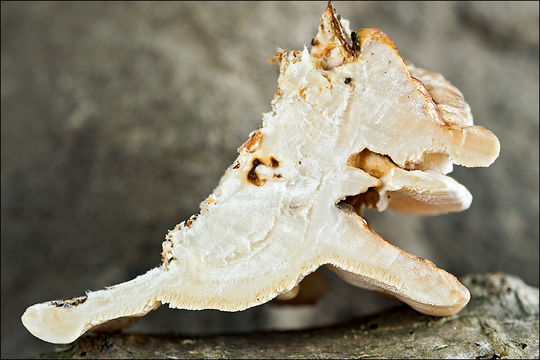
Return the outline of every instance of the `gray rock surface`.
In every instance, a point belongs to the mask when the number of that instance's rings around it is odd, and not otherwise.
[[[80,295],[87,289],[96,289],[127,280],[160,263],[161,241],[169,228],[198,211],[198,205],[217,184],[221,174],[237,155],[235,150],[259,124],[277,88],[278,68],[268,62],[277,47],[300,48],[314,36],[325,2],[183,3],[116,2],[38,3],[1,2],[1,265],[2,357],[29,357],[49,346],[27,333],[19,319],[26,307],[37,302]],[[501,139],[501,156],[490,168],[470,169],[455,167],[454,177],[468,187],[475,198],[470,209],[463,213],[421,218],[387,212],[367,214],[376,230],[401,247],[458,275],[473,272],[502,271],[515,274],[536,287],[539,283],[538,200],[539,173],[538,130],[538,3],[384,2],[336,3],[337,10],[356,27],[378,26],[394,40],[402,56],[422,67],[442,73],[464,93],[477,123],[490,129]],[[325,273],[330,281],[330,291],[317,306],[290,309],[265,305],[239,313],[173,311],[163,307],[137,324],[135,331],[173,331],[197,334],[324,326],[390,306],[396,303],[352,287]]]
[[[295,331],[267,332],[222,336],[199,336],[189,337],[178,335],[110,334],[86,335],[70,345],[54,347],[41,357],[50,358],[224,358],[232,359],[281,358],[307,359],[320,358],[415,358],[450,359],[473,358],[479,359],[518,358],[539,358],[539,288],[529,287],[518,278],[502,274],[479,274],[464,277],[463,282],[471,290],[471,303],[457,315],[440,318],[418,314],[403,305],[368,317],[358,318],[344,324],[315,329]]]

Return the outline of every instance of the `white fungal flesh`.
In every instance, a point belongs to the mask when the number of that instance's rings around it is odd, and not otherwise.
[[[469,166],[489,166],[499,154],[498,139],[486,129],[473,125],[469,109],[460,92],[439,75],[405,64],[389,38],[375,28],[359,30],[357,45],[345,21],[339,22],[330,6],[323,15],[323,22],[311,50],[280,52],[276,54],[281,66],[278,92],[272,103],[272,112],[264,114],[262,125],[239,150],[239,157],[226,171],[216,189],[201,205],[199,216],[179,225],[169,232],[163,245],[163,265],[132,280],[101,291],[91,292],[78,300],[41,303],[28,308],[22,318],[24,325],[37,337],[53,343],[70,343],[90,328],[116,318],[142,315],[165,303],[174,308],[237,311],[264,303],[281,294],[284,300],[294,297],[298,290],[291,291],[305,276],[326,263],[350,284],[391,294],[423,313],[442,316],[456,313],[469,301],[469,292],[456,278],[427,261],[406,253],[383,239],[369,228],[359,213],[366,204],[360,195],[373,191],[377,197],[372,205],[382,211],[388,207],[413,214],[436,214],[469,208],[473,196],[464,187],[446,175],[454,164]]]

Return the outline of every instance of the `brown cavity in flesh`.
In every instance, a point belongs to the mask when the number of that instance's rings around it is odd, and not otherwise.
[[[265,179],[261,179],[257,173],[256,168],[260,165],[262,165],[274,168],[278,168],[280,164],[279,160],[278,160],[271,155],[268,161],[264,161],[259,158],[254,158],[252,161],[252,165],[246,176],[248,182],[252,183],[252,184],[257,186],[261,186],[265,184],[267,180]],[[277,174],[273,174],[273,178],[281,178],[283,175],[275,173]]]

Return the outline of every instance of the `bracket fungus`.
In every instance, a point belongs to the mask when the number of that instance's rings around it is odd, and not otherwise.
[[[412,66],[400,57],[391,39],[377,28],[367,28],[351,33],[348,21],[337,16],[330,2],[309,51],[277,51],[273,60],[280,63],[279,89],[272,102],[272,111],[263,115],[262,124],[238,150],[239,155],[222,177],[218,186],[200,206],[200,214],[170,230],[162,246],[162,265],[131,280],[75,299],[44,302],[29,307],[22,316],[23,325],[36,337],[54,343],[70,343],[91,328],[119,318],[142,316],[164,303],[172,308],[238,311],[265,303],[275,298],[279,302],[294,300],[302,291],[301,280],[325,264],[346,281],[354,285],[392,295],[424,314],[443,316],[455,314],[466,305],[470,297],[468,290],[452,275],[437,267],[431,262],[409,254],[388,242],[370,228],[361,215],[366,206],[382,211],[389,207],[400,212],[422,215],[461,211],[469,208],[472,197],[466,188],[448,176],[454,164],[470,167],[489,166],[499,155],[499,142],[494,134],[482,127],[473,125],[470,110],[461,93],[440,75]]]

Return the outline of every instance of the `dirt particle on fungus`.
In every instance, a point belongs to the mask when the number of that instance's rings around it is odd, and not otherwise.
[[[247,179],[253,184],[257,186],[260,186],[264,184],[264,181],[259,178],[256,172],[257,165],[258,166],[262,164],[262,162],[257,158],[255,158],[252,163],[252,167],[249,171],[247,175]]]
[[[51,301],[50,304],[57,307],[73,307],[82,304],[87,300],[87,295],[67,300],[63,300]]]
[[[360,50],[360,44],[359,42],[358,35],[356,32],[352,31],[351,34],[352,50],[355,52]]]
[[[244,149],[245,149],[250,152],[254,152],[253,151],[259,144],[262,140],[262,136],[263,137],[261,132],[257,130],[252,133],[246,142],[237,149],[237,153],[238,151],[239,153]]]
[[[237,169],[241,166],[240,165],[237,161],[233,167],[233,169]]]
[[[305,92],[307,89],[307,87],[304,87],[300,89],[299,92],[300,97],[302,97],[302,99],[306,100],[306,96]]]
[[[271,157],[271,163],[273,168],[274,166],[274,168],[279,166],[279,161],[277,160],[273,157]]]
[[[348,84],[353,80],[349,77],[347,77],[344,81],[345,84]]]
[[[62,301],[53,301],[49,303],[52,305],[58,307],[70,307],[70,305]]]
[[[253,165],[251,171],[250,169],[250,173],[247,175],[250,177],[257,176],[253,174],[252,175],[252,171],[258,166],[262,163],[258,158],[257,158],[253,160],[252,165]]]
[[[373,323],[369,325],[369,329],[376,329],[378,328],[378,324],[374,323]]]

